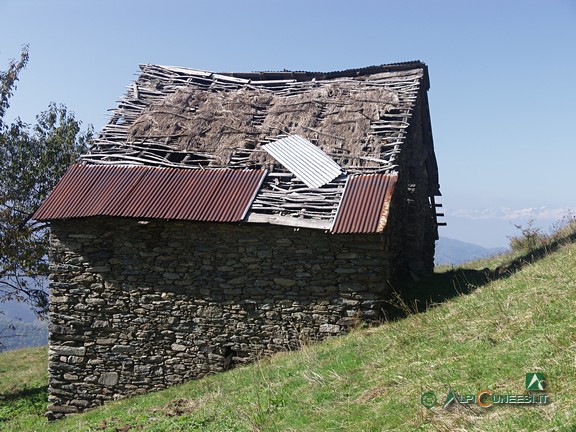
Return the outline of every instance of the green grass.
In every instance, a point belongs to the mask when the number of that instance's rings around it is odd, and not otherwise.
[[[0,354],[0,426],[0,430],[79,431],[189,431],[321,431],[325,430],[384,431],[576,431],[576,244],[556,245],[553,253],[533,255],[528,262],[519,256],[504,262],[492,262],[490,271],[480,270],[477,264],[447,270],[410,287],[408,296],[395,298],[396,312],[391,311],[389,321],[376,328],[358,329],[349,334],[320,344],[303,346],[300,351],[279,354],[255,364],[212,376],[160,392],[126,399],[46,425],[36,401],[37,392],[32,399],[26,389],[46,389],[46,351],[37,349]],[[487,389],[499,394],[523,394],[525,374],[533,371],[543,371],[548,383],[549,404],[537,406],[454,407],[445,411],[440,406],[450,386],[463,395]],[[419,399],[424,391],[435,391],[440,403],[430,410],[422,406]],[[28,368],[43,370],[24,376]],[[23,405],[11,411],[19,403]]]
[[[7,424],[15,430],[31,430],[26,428],[19,428],[20,425],[31,424],[36,424],[46,411],[47,401],[47,347],[36,347],[25,349],[19,349],[0,354],[0,430],[3,430],[3,424]]]

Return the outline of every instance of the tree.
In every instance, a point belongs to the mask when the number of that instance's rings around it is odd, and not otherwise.
[[[49,233],[47,224],[32,220],[32,215],[69,166],[85,151],[92,136],[92,126],[83,132],[80,127],[81,123],[62,105],[51,103],[47,110],[38,115],[34,125],[25,124],[18,118],[9,125],[3,121],[9,106],[9,101],[15,89],[19,74],[26,66],[29,58],[28,46],[24,46],[19,61],[11,60],[7,71],[0,71],[0,301],[16,300],[28,303],[39,316],[46,315],[48,304],[48,295],[43,286],[49,273],[48,258]]]

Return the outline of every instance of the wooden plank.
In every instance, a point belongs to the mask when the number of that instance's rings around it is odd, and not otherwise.
[[[250,223],[266,223],[289,226],[297,228],[330,229],[332,222],[330,221],[310,219],[289,217],[277,215],[266,215],[254,213],[250,213],[246,221]]]

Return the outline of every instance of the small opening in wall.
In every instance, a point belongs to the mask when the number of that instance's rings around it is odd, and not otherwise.
[[[223,367],[225,371],[226,371],[234,367],[234,364],[233,359],[237,354],[238,353],[229,346],[227,346],[226,348],[225,346],[224,357],[224,363]]]

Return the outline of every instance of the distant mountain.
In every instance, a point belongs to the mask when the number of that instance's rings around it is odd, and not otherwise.
[[[48,321],[37,321],[33,323],[16,320],[3,319],[0,315],[0,352],[5,350],[7,351],[15,349],[46,345],[48,342]]]
[[[22,348],[38,346],[47,344],[48,338],[48,321],[39,321],[37,317],[27,304],[12,300],[0,304],[0,351]]]
[[[436,243],[435,264],[438,265],[447,264],[456,265],[477,259],[492,256],[506,251],[506,248],[485,248],[481,246],[445,237],[441,237]]]
[[[40,321],[28,304],[10,299],[10,301],[0,302],[0,351],[43,345],[47,344],[48,336],[48,321]]]
[[[30,323],[37,321],[37,317],[32,310],[28,304],[19,302],[13,300],[0,303],[0,318],[11,319],[17,319]]]
[[[37,316],[28,304],[14,300],[10,300],[8,301],[0,301],[0,319],[2,318],[10,320],[13,319],[17,319],[25,322],[32,323],[37,320]],[[48,291],[48,278],[41,279],[43,290]],[[37,287],[33,279],[25,278],[28,282],[29,286]]]

